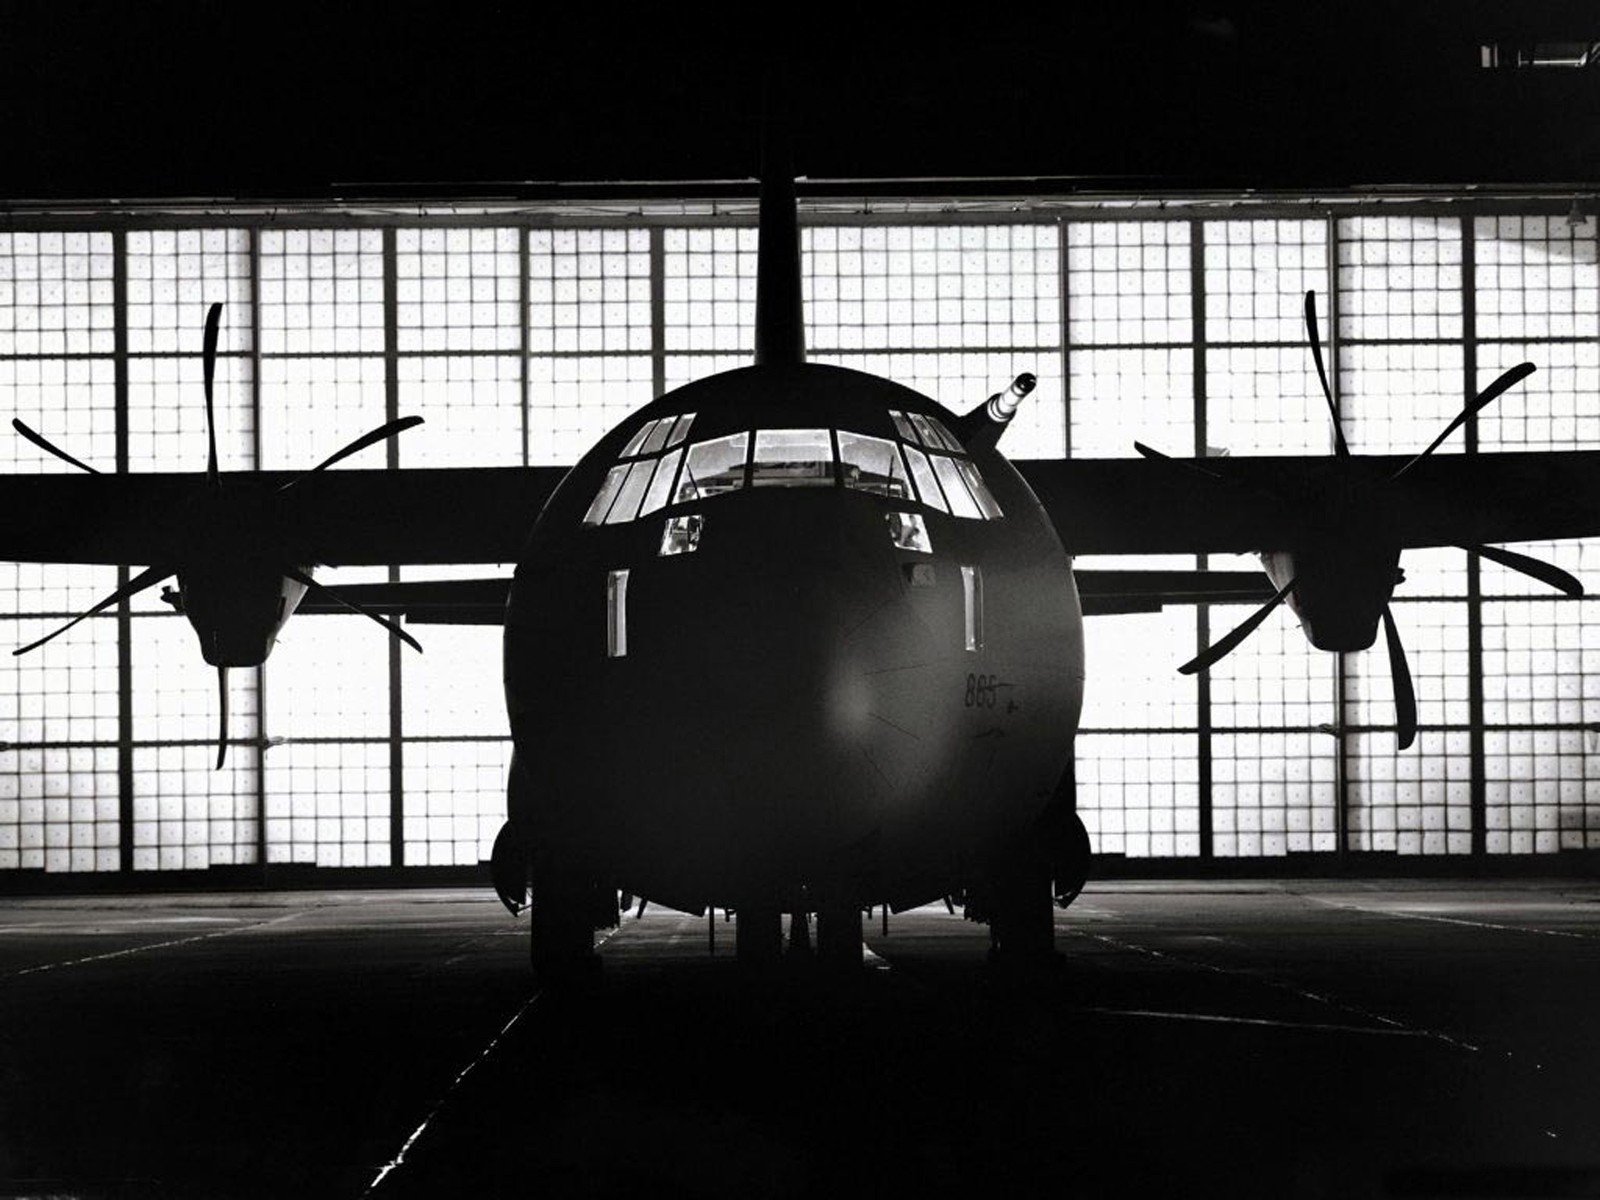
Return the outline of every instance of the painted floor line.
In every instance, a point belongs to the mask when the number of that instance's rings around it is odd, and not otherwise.
[[[295,918],[310,910],[302,909],[261,922],[175,939],[86,956],[77,959],[48,963],[0,974],[0,979],[18,978],[84,964],[126,957],[150,951],[235,935],[272,926]]]
[[[1417,1029],[1363,1026],[1332,1023],[1305,1022],[1215,1014],[1086,1006],[1077,1011],[1102,1015],[1255,1026],[1318,1032],[1333,1032],[1395,1037],[1431,1037],[1427,1031]]]
[[[366,1196],[371,1195],[393,1171],[404,1165],[407,1154],[468,1076],[492,1053],[506,1035],[540,998],[544,993],[536,991],[523,1003],[476,1057],[460,1071],[421,1122],[406,1139],[395,1156],[381,1168],[362,1194]]]
[[[420,1123],[406,1139],[395,1156],[381,1168],[362,1194],[363,1198],[372,1195],[389,1175],[405,1164],[407,1154],[426,1131],[469,1075],[488,1058],[510,1031],[545,993],[536,990],[516,1011],[472,1061],[458,1073]],[[596,941],[596,951],[620,931],[620,925]]]
[[[1301,895],[1302,899],[1322,906],[1366,915],[1434,922],[1506,932],[1514,932],[1582,940],[1600,940],[1595,934],[1573,931],[1545,929],[1531,926],[1514,925],[1439,915],[1353,904],[1343,904],[1308,895]]]
[[[1471,1053],[1482,1053],[1482,1047],[1437,1030],[1413,1026],[1392,1018],[1280,980],[1250,972],[1239,971],[1214,964],[1183,957],[1106,935],[1079,930],[1074,932],[1078,935],[1126,950],[1235,978],[1240,978],[1296,996],[1333,1009],[1396,1029],[1423,1035]]]

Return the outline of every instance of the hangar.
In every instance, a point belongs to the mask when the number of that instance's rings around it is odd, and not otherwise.
[[[1593,608],[1449,545],[1406,553],[1393,607],[1417,687],[1417,744],[1400,750],[1384,652],[1316,651],[1284,611],[1208,673],[1175,671],[1256,607],[1212,602],[1090,618],[1072,782],[1095,856],[1094,883],[1056,922],[1066,974],[998,999],[983,970],[984,932],[941,910],[871,917],[867,987],[786,981],[764,1025],[718,973],[734,946],[728,922],[642,909],[603,948],[613,990],[588,1008],[529,988],[519,930],[494,908],[485,865],[505,816],[510,749],[498,626],[417,626],[419,657],[353,615],[297,615],[268,663],[230,674],[228,760],[215,769],[218,687],[177,607],[151,590],[0,666],[0,887],[16,898],[0,946],[14,1016],[0,1179],[114,1194],[333,1194],[535,1184],[580,1195],[662,1184],[689,1195],[864,1189],[847,1132],[885,1110],[884,1153],[915,1187],[1064,1177],[1087,1195],[1179,1184],[1294,1194],[1457,1194],[1500,1183],[1545,1195],[1593,1183],[1581,1002],[1591,975],[1600,781],[1589,761],[1600,704]],[[1482,6],[1403,18],[1354,10],[1315,29],[1264,8],[1064,17],[1045,39],[997,27],[966,46],[882,26],[861,33],[870,70],[808,30],[793,50],[807,360],[881,375],[963,413],[1025,371],[1038,381],[1001,447],[1012,460],[1130,459],[1136,440],[1180,458],[1331,454],[1334,434],[1307,344],[1302,301],[1316,292],[1338,426],[1355,454],[1415,454],[1507,367],[1532,361],[1537,372],[1466,425],[1439,453],[1590,450],[1600,435],[1600,201],[1596,200],[1594,31],[1564,13]],[[414,413],[427,423],[345,464],[349,468],[563,467],[664,392],[748,363],[756,333],[758,68],[731,35],[631,29],[595,58],[596,28],[501,12],[309,16],[310,46],[277,30],[243,40],[215,8],[133,16],[87,4],[72,29],[27,11],[7,18],[24,61],[4,87],[10,110],[48,113],[19,130],[0,222],[0,408],[105,474],[199,471],[208,443],[199,336],[209,305],[223,303],[214,422],[224,472],[304,470],[369,428]],[[138,565],[0,564],[0,626],[26,646],[126,583]],[[896,1108],[907,1090],[949,1087],[969,1106],[1006,1079],[1017,1095],[973,1122],[975,1150],[942,1148]],[[508,576],[512,562],[332,568],[339,585]],[[1257,570],[1253,555],[1079,557],[1077,569]],[[736,1041],[698,1080],[663,1046],[675,1028]],[[0,438],[3,475],[75,471],[32,440]],[[1590,539],[1517,546],[1600,587]],[[1040,1012],[1044,1063],[1081,1072],[1106,1099],[1093,1112],[1027,1049]],[[639,1008],[654,1009],[637,1044],[578,1052]],[[742,1071],[742,1053],[769,1053],[799,1080],[791,1093]],[[1339,1068],[1386,1098],[1383,1120],[1352,1116]],[[463,95],[418,99],[415,83],[476,64]],[[603,1129],[638,1119],[657,1131],[629,1149],[600,1153]],[[686,1095],[670,1120],[631,1074]],[[539,46],[538,70],[519,72],[514,44]],[[178,44],[233,52],[167,62]],[[1286,1116],[1285,1094],[1331,1096]],[[716,1150],[684,1150],[708,1122]],[[849,1063],[877,1064],[864,1094]],[[1540,1030],[1526,987],[1548,996]]]

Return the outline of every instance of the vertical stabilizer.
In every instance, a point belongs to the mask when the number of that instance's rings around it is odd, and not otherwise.
[[[769,103],[762,138],[756,313],[756,365],[797,364],[805,362],[805,343],[801,283],[801,263],[795,182],[790,134],[786,116],[779,103]]]

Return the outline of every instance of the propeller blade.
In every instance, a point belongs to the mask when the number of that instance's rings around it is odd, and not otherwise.
[[[66,632],[84,620],[107,608],[154,586],[175,573],[175,568],[164,566],[152,566],[135,576],[125,585],[103,599],[91,608],[46,636],[13,651],[13,656],[19,656],[39,647]]]
[[[100,472],[56,446],[17,418],[12,418],[12,427],[26,439],[52,455],[88,473],[96,474]]]
[[[310,475],[319,472],[368,447],[423,423],[423,417],[411,416],[392,421],[371,431],[347,445],[317,465],[284,485],[279,491],[286,490]]]
[[[1584,595],[1584,588],[1580,581],[1565,571],[1553,565],[1522,554],[1500,548],[1483,545],[1467,545],[1460,548],[1479,555],[1547,584],[1570,596],[1577,597]]]
[[[208,310],[205,326],[203,348],[204,387],[208,442],[208,455],[207,478],[213,485],[219,481],[218,457],[214,413],[213,388],[220,316],[223,307],[221,303],[213,303]]]
[[[1405,652],[1389,607],[1385,605],[1382,615],[1392,676],[1397,725],[1397,744],[1399,749],[1409,748],[1415,740],[1417,732],[1417,712],[1415,694]]]
[[[421,644],[397,623],[347,599],[316,581],[313,577],[293,567],[286,567],[283,572],[285,576],[300,583],[308,589],[323,595],[334,602],[381,625],[419,652],[423,650]]]
[[[1178,668],[1180,673],[1188,675],[1207,669],[1243,642],[1288,595],[1295,585],[1295,580],[1291,579],[1275,596],[1226,636],[1203,651],[1197,657]]]
[[[228,667],[218,665],[219,699],[219,718],[218,753],[216,769],[220,769],[224,764],[228,741],[228,725],[229,717],[227,675]]]
[[[1350,452],[1340,425],[1339,416],[1324,363],[1317,319],[1314,290],[1307,290],[1305,301],[1305,320],[1310,348],[1328,407],[1335,437],[1335,453],[1337,457],[1348,457]]]
[[[1455,417],[1427,448],[1417,455],[1392,476],[1392,480],[1398,480],[1435,450],[1452,433],[1469,419],[1510,388],[1535,371],[1533,363],[1525,362],[1509,369],[1486,388]]]

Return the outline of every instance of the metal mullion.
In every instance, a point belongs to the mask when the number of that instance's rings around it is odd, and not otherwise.
[[[524,226],[518,228],[518,264],[519,362],[519,390],[521,409],[522,466],[531,465],[531,388],[530,365],[531,342],[530,327],[530,240],[528,227]]]
[[[1335,855],[1342,864],[1349,857],[1349,801],[1350,785],[1349,690],[1351,679],[1347,652],[1339,651],[1336,656],[1333,730],[1336,739],[1335,760]],[[1340,347],[1339,324],[1341,311],[1339,273],[1340,244],[1337,217],[1330,212],[1324,220],[1325,253],[1328,371],[1334,418],[1342,426],[1340,407]]]
[[[1061,217],[1056,222],[1058,233],[1058,310],[1060,375],[1063,401],[1064,443],[1064,457],[1070,459],[1072,455],[1071,385],[1070,360],[1071,345],[1069,304],[1070,298],[1069,240],[1070,226],[1067,218]]]
[[[250,253],[251,363],[250,399],[253,422],[253,468],[260,472],[263,464],[261,383],[261,344],[262,338],[260,229],[253,227],[249,230]],[[267,674],[264,661],[254,670],[257,695],[257,735],[254,753],[256,768],[255,794],[257,813],[256,844],[257,867],[265,884],[268,859],[267,819],[266,752],[268,744],[267,713]]]
[[[1193,452],[1196,459],[1206,457],[1208,415],[1206,374],[1204,222],[1192,219],[1189,223],[1190,243],[1189,265],[1190,291]],[[1213,776],[1210,671],[1198,671],[1195,677],[1198,733],[1196,739],[1199,815],[1200,858],[1209,861],[1213,856]],[[1197,652],[1207,646],[1210,638],[1209,605],[1203,603],[1195,605],[1195,631]],[[1209,566],[1209,555],[1199,553],[1195,560],[1197,569],[1204,570]]]
[[[389,699],[390,843],[390,867],[404,867],[404,829],[402,675],[401,642],[392,636],[387,639]],[[395,228],[385,228],[382,241],[385,386],[386,422],[399,418],[397,254]],[[396,437],[386,440],[386,467],[390,470],[398,469],[400,448]],[[387,570],[387,580],[392,583],[400,581],[400,569],[392,564]]]
[[[1486,855],[1486,743],[1484,722],[1483,643],[1481,565],[1478,554],[1467,554],[1467,655],[1470,782],[1470,856],[1480,859]],[[1475,231],[1473,217],[1463,216],[1460,221],[1462,250],[1461,279],[1462,297],[1463,401],[1468,404],[1476,395],[1477,360]],[[1479,451],[1479,423],[1476,413],[1464,424],[1465,454],[1476,455]]]
[[[650,301],[652,384],[652,396],[658,398],[666,392],[665,275],[664,229],[654,225],[649,231]]]
[[[124,597],[116,607],[118,650],[118,777],[119,871],[131,874],[134,866],[134,814],[132,644],[132,601]],[[121,476],[130,470],[130,423],[129,412],[127,244],[125,231],[113,230],[113,281],[115,472]],[[129,564],[120,564],[117,569],[118,589],[127,586],[131,577]]]

